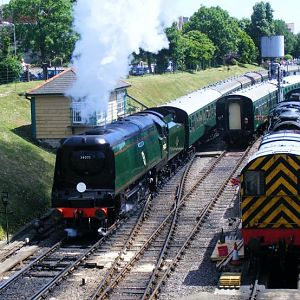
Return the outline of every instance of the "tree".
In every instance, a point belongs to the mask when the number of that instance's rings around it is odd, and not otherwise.
[[[4,7],[3,11],[4,17],[15,25],[16,33],[18,44],[18,51],[28,52],[29,50],[38,56],[41,62],[48,62],[56,57],[60,57],[65,61],[69,61],[77,37],[72,28],[72,1],[68,0],[12,0]]]
[[[193,30],[184,34],[185,48],[185,60],[187,69],[197,69],[197,68],[201,61],[203,63],[212,59],[216,48],[210,39],[204,34],[197,30]]]
[[[238,39],[238,48],[239,58],[240,62],[245,63],[250,63],[256,60],[258,53],[257,49],[253,41],[249,35],[244,31],[240,29],[239,28],[238,34],[239,38]]]
[[[238,36],[237,34],[239,26],[236,20],[229,16],[228,12],[222,9],[218,6],[208,8],[203,6],[190,18],[190,22],[186,23],[183,29],[185,33],[192,30],[197,30],[207,35],[207,36],[213,43],[216,48],[215,54],[218,62],[222,63],[225,55],[228,53],[237,51],[237,42]]]
[[[273,11],[270,4],[268,3],[260,2],[255,4],[253,8],[253,12],[251,16],[251,28],[249,34],[253,40],[257,48],[260,50],[261,42],[261,37],[264,36],[270,36],[275,34],[275,30],[273,22]]]
[[[299,58],[300,56],[300,33],[298,33],[295,37],[295,42],[294,46],[293,55],[294,57]]]
[[[164,73],[169,63],[169,50],[167,49],[161,49],[156,55],[156,71],[159,75],[160,74]]]
[[[251,31],[251,20],[248,18],[243,18],[240,20],[238,20],[239,27],[249,35],[249,34]]]
[[[274,20],[274,24],[275,32],[276,35],[283,35],[284,37],[284,41],[285,53],[288,53],[293,54],[296,41],[295,36],[290,32],[286,23],[282,20]]]
[[[11,37],[11,33],[9,28],[2,26],[4,27],[0,27],[0,33],[1,31],[0,40],[0,57],[3,58],[7,57],[10,53]]]
[[[182,33],[177,27],[174,23],[171,27],[166,29],[166,34],[168,38],[169,42],[169,52],[170,60],[172,61],[174,70],[184,70],[185,68],[185,55],[184,57],[185,45],[184,40],[182,37]]]
[[[0,79],[2,84],[5,83],[9,83],[19,79],[20,75],[22,70],[21,65],[19,61],[16,57],[8,56],[7,57],[0,61]]]

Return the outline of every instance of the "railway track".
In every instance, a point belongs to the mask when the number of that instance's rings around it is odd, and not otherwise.
[[[9,299],[38,299],[45,296],[51,290],[64,278],[69,277],[78,270],[84,274],[80,279],[80,291],[77,299],[83,299],[87,289],[92,292],[95,288],[95,282],[99,283],[99,278],[103,278],[103,282],[108,281],[122,260],[126,259],[126,255],[131,255],[129,251],[133,242],[139,231],[139,224],[144,222],[147,217],[148,212],[152,205],[149,200],[146,204],[142,204],[143,209],[140,209],[140,217],[136,214],[127,220],[118,225],[118,230],[114,230],[91,247],[77,247],[74,245],[71,247],[62,246],[62,242],[51,248],[8,279],[2,282],[0,288],[0,298]],[[176,181],[181,171],[179,171],[169,183],[165,186],[163,198],[170,197],[169,208],[166,200],[162,205],[164,208],[156,206],[156,209],[169,210],[172,204],[171,200],[176,191]],[[69,293],[74,297],[74,290]],[[68,259],[68,263],[63,262]]]
[[[211,208],[220,196],[226,184],[227,184],[244,157],[243,155],[230,155],[222,153],[217,160],[216,158],[203,175],[195,183],[185,195],[184,190],[185,182],[183,179],[181,185],[177,190],[176,197],[177,201],[174,208],[165,218],[147,241],[143,245],[139,251],[126,265],[121,268],[122,270],[109,284],[105,289],[101,285],[90,299],[103,298],[119,299],[136,298],[146,299],[156,297],[162,284],[168,276],[170,271],[174,269],[178,260],[184,255],[186,249],[205,220]],[[205,203],[205,201],[199,205],[199,198],[194,194],[201,190],[202,192],[206,181],[209,181],[212,173],[222,174],[223,178],[219,178],[220,186],[217,190],[215,197]],[[225,172],[226,163],[230,162],[229,171]],[[213,182],[212,192],[216,190],[216,183]],[[233,164],[233,157],[237,159]],[[156,243],[152,242],[156,236]],[[185,178],[191,178],[186,176]]]
[[[54,289],[50,296],[61,299],[82,299],[87,298],[88,294],[92,295],[101,281],[104,287],[106,282],[111,282],[117,276],[122,268],[141,247],[147,237],[150,237],[153,232],[153,228],[156,229],[162,217],[156,215],[167,215],[173,209],[174,203],[174,196],[184,168],[180,168],[172,179],[169,181],[159,193],[149,204],[144,206],[145,210],[141,211],[139,219],[142,220],[141,225],[137,222],[138,216],[131,218],[118,229],[112,237],[108,237],[101,247],[86,259],[90,267],[88,269],[84,264],[79,264],[74,271],[71,276],[62,276],[68,279],[63,281],[58,287],[53,282],[48,289]],[[199,164],[201,170],[211,158],[205,158]],[[139,227],[143,228],[142,224],[149,224],[143,233],[140,231]],[[151,216],[155,211],[156,217]],[[192,184],[192,180],[188,183]]]
[[[0,249],[0,262],[2,262],[6,260],[23,247],[26,243],[25,241],[17,241],[13,242],[4,246]]]
[[[127,219],[125,219],[115,223],[115,225],[111,227],[107,233],[107,235],[91,245],[91,241],[89,241],[85,244],[81,243],[77,245],[69,241],[64,237],[59,242],[48,248],[21,269],[5,280],[0,283],[0,299],[40,299],[46,295],[56,285],[65,278],[74,272],[80,265],[86,268],[102,268],[100,266],[88,261],[89,256],[100,248],[103,253],[107,253],[107,249],[100,247],[107,242],[111,244],[110,237],[113,241],[113,236],[118,228],[122,231],[122,226],[126,223]],[[133,224],[137,221],[129,216],[132,223]]]
[[[125,239],[122,231],[118,229],[114,240],[111,244],[111,248],[118,244],[123,246],[118,252],[118,254],[110,265],[103,269],[102,274],[98,278],[98,283],[92,290],[92,285],[89,286],[90,294],[92,298],[95,297],[104,290],[109,289],[111,284],[117,281],[130,267],[133,261],[137,260],[141,257],[140,255],[147,247],[146,240],[154,240],[156,236],[155,231],[165,217],[173,207],[176,190],[181,178],[181,174],[184,172],[184,168],[180,168],[171,179],[151,202],[146,210],[141,212],[139,219],[134,221],[135,225],[131,227],[131,234]],[[62,297],[62,292],[66,298],[68,293],[74,295],[74,291],[76,292],[76,299],[88,298],[86,290],[76,284],[72,284],[69,280],[62,284],[60,289],[53,293],[54,297]],[[94,270],[90,270],[89,278],[95,278]],[[114,251],[113,249],[107,250],[105,252],[110,252]]]
[[[48,214],[44,215],[41,219],[33,221],[25,226],[17,233],[12,237],[9,244],[2,244],[0,248],[0,279],[2,280],[12,276],[14,273],[18,272],[29,264],[37,257],[58,241],[64,233],[61,222],[54,210],[51,210]],[[0,282],[0,286],[4,283]]]
[[[226,185],[235,174],[244,156],[240,153],[224,153],[215,154],[211,157],[195,157],[194,161],[189,168],[180,168],[154,199],[149,199],[140,211],[106,236],[91,247],[81,247],[64,248],[69,255],[67,259],[62,258],[65,254],[59,255],[54,251],[59,258],[51,260],[47,259],[51,263],[39,262],[38,267],[29,268],[22,276],[18,276],[19,283],[13,280],[8,284],[0,288],[0,298],[9,299],[39,299],[47,295],[59,299],[100,299],[109,298],[113,299],[132,298],[147,299],[155,297],[159,294],[164,295],[162,284],[166,282],[179,263],[194,240],[213,238],[206,227],[211,218],[218,219],[224,212],[230,203],[223,203],[220,199],[226,191]],[[30,295],[23,297],[27,294],[22,290],[22,286],[31,291]],[[28,288],[28,282],[32,283],[35,288]],[[208,245],[202,244],[203,252]],[[184,172],[186,180],[182,180]],[[203,231],[203,236],[198,235]],[[20,278],[25,278],[25,283]],[[62,251],[63,247],[57,247]],[[43,273],[36,271],[41,269]],[[43,282],[40,286],[37,282]]]
[[[185,296],[194,292],[213,292],[217,284],[218,275],[214,264],[210,262],[210,255],[220,235],[221,228],[228,229],[230,226],[230,231],[236,232],[239,224],[238,220],[232,224],[229,225],[228,219],[232,216],[231,212],[234,208],[236,202],[234,198],[234,191],[235,187],[230,184],[230,178],[237,176],[246,159],[257,149],[258,142],[244,152],[227,152],[220,162],[207,178],[191,196],[191,201],[186,202],[190,206],[182,214],[178,228],[189,228],[190,233],[184,233],[186,230],[179,230],[176,241],[182,241],[181,246],[177,245],[174,246],[174,254],[159,280],[148,295],[148,299],[153,299],[159,295],[160,299],[169,299],[176,297]],[[203,209],[194,198],[199,200],[205,205],[209,205]],[[197,206],[199,218],[194,215]],[[199,283],[194,280],[199,276]],[[191,277],[191,283],[189,280],[190,274],[194,274]],[[188,219],[189,226],[186,225]]]

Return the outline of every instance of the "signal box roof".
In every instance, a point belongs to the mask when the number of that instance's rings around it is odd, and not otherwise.
[[[26,96],[31,97],[31,96],[44,95],[61,95],[63,96],[69,87],[75,82],[76,78],[76,72],[73,68],[69,68],[67,69],[48,80],[41,84],[41,85],[26,93]],[[122,80],[121,81],[120,79],[115,88],[115,90],[120,89],[124,89],[132,85]]]

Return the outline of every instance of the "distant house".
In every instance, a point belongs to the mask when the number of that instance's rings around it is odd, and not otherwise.
[[[121,116],[124,116],[126,107],[127,88],[131,85],[121,79],[115,88],[111,93],[106,114],[99,115],[95,111],[95,118],[92,118],[90,124],[85,124],[81,118],[80,113],[80,108],[81,102],[75,102],[64,95],[66,90],[73,84],[76,78],[76,72],[71,67],[32,90],[26,93],[26,98],[30,100],[31,104],[31,112],[32,134],[34,138],[42,142],[45,142],[55,147],[59,144],[60,139],[65,138],[71,135],[81,133],[92,127],[109,123]]]

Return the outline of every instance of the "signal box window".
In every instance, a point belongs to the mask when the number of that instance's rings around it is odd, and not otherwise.
[[[265,193],[265,175],[263,171],[246,171],[244,175],[244,194],[250,196],[255,196],[264,195]]]

